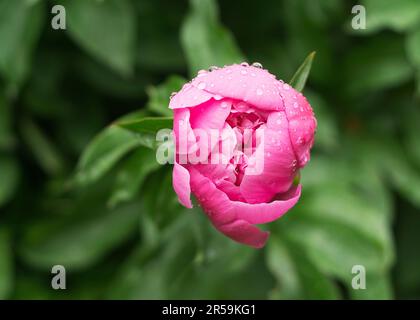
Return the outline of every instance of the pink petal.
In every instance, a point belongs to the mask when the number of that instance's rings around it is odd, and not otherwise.
[[[169,105],[169,109],[177,109],[189,107],[193,107],[203,103],[209,100],[215,96],[208,92],[199,89],[187,82],[183,87],[178,93],[171,98]]]
[[[228,99],[218,100],[213,99],[195,107],[190,110],[190,122],[193,129],[199,128],[200,129],[222,129],[229,114],[232,106],[232,101]]]
[[[174,118],[173,129],[175,136],[176,146],[176,150],[177,154],[183,155],[190,154],[197,151],[198,147],[195,136],[190,124],[190,111],[187,107],[183,109],[178,109],[174,110]],[[178,162],[182,164],[186,164],[186,160],[178,158]]]
[[[281,112],[272,112],[267,119],[267,125],[260,128],[264,131],[264,144],[260,144],[255,153],[250,157],[249,161],[263,163],[263,171],[259,174],[254,174],[250,173],[250,168],[246,169],[244,177],[240,186],[241,192],[248,203],[261,203],[271,201],[276,194],[283,193],[290,189],[296,172],[296,160],[293,148],[291,144],[288,127],[288,122],[285,114],[282,110]]]
[[[192,208],[192,205],[190,197],[191,190],[190,183],[190,175],[187,169],[175,162],[173,170],[173,187],[178,197],[179,202],[183,205],[188,208]]]
[[[234,64],[199,76],[193,79],[191,83],[197,88],[214,95],[240,100],[244,101],[261,109],[266,110],[284,110],[283,102],[279,94],[280,92],[279,86],[281,82],[275,79],[275,76],[271,74],[266,70],[257,68],[252,66],[245,66]]]
[[[191,188],[200,204],[216,228],[223,233],[234,240],[251,246],[258,247],[263,246],[269,234],[258,229],[252,224],[259,224],[273,221],[281,216],[297,202],[300,196],[300,185],[294,192],[291,197],[285,200],[277,200],[270,203],[251,204],[230,200],[224,192],[218,189],[210,179],[204,176],[197,170],[193,167],[189,167],[191,178]]]
[[[219,227],[220,231],[232,239],[238,242],[257,248],[263,248],[269,236],[269,232],[265,232],[243,220],[237,220],[227,224],[223,225]]]
[[[289,121],[289,129],[290,137],[298,162],[298,167],[303,168],[310,159],[310,149],[313,145],[314,141],[314,136],[317,124],[312,108],[304,96],[292,88],[282,91],[282,95],[286,109],[285,109],[287,117]]]
[[[237,217],[246,221],[252,224],[259,224],[268,223],[273,221],[279,218],[289,210],[296,204],[300,197],[301,193],[301,185],[299,185],[290,195],[286,200],[276,200],[269,203],[250,204],[241,202],[236,202],[235,206],[237,213]]]

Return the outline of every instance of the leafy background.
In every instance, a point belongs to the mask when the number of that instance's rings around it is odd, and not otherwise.
[[[420,236],[420,147],[419,134],[420,112],[420,1],[359,0],[367,9],[367,30],[351,30],[351,7],[357,2],[336,0],[254,1],[225,1],[203,0],[180,1],[80,0],[51,1],[35,0],[0,0],[0,298],[24,299],[89,298],[107,299],[180,298],[365,299],[420,298],[420,257],[418,251]],[[139,135],[110,123],[121,117],[126,120],[148,115],[171,116],[167,107],[169,94],[200,69],[243,61],[260,62],[279,78],[289,80],[306,55],[314,49],[317,53],[305,92],[317,115],[319,128],[311,162],[302,172],[303,196],[298,205],[283,218],[269,225],[273,236],[264,250],[256,250],[234,243],[214,230],[199,209],[186,210],[178,204],[171,186],[171,168],[155,165],[152,136],[145,131]],[[55,291],[50,287],[52,265],[63,264],[67,270],[67,290]],[[351,267],[358,263],[367,268],[367,290],[351,289]],[[53,30],[51,8],[55,4],[64,4],[67,14],[67,30]]]

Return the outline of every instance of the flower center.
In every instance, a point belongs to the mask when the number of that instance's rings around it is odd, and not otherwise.
[[[248,166],[248,160],[254,153],[259,143],[256,132],[257,129],[266,122],[264,118],[251,107],[243,102],[234,105],[231,112],[227,118],[226,121],[233,129],[236,135],[236,140],[237,142],[234,154],[230,160],[230,162],[235,178],[234,184],[238,186],[240,185],[245,174],[245,171]]]

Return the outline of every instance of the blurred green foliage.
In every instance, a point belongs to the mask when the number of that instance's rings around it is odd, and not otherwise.
[[[367,30],[351,29],[351,8],[357,1],[326,0],[264,1],[257,4],[251,0],[235,1],[193,0],[189,1],[97,0],[0,0],[0,299],[115,298],[224,298],[359,299],[420,298],[420,262],[417,246],[420,240],[420,106],[420,1],[360,0],[367,10]],[[303,195],[301,201],[283,218],[269,225],[272,235],[265,250],[255,250],[235,243],[215,231],[199,208],[187,210],[179,205],[171,186],[171,167],[157,165],[154,160],[154,136],[147,132],[159,124],[149,124],[137,134],[111,123],[117,121],[130,124],[141,116],[172,116],[167,106],[170,93],[179,89],[184,81],[200,69],[215,65],[259,61],[280,79],[289,80],[305,57],[312,51],[317,52],[305,91],[318,119],[317,139],[310,164],[302,172]],[[52,265],[63,264],[67,270],[67,290],[55,291],[50,286]],[[352,290],[352,265],[365,265],[367,272],[367,290]],[[55,4],[65,5],[67,17],[67,30],[53,30],[51,8]]]

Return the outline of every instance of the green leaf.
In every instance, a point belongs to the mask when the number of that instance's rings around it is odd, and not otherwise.
[[[13,266],[13,258],[11,249],[11,245],[10,236],[8,230],[3,227],[0,230],[0,300],[6,299],[9,295],[12,288]]]
[[[368,272],[366,275],[366,289],[357,289],[349,288],[351,299],[369,300],[388,300],[393,299],[393,293],[390,276],[382,274],[370,273]]]
[[[387,28],[397,31],[405,31],[407,30],[417,23],[420,17],[420,3],[416,0],[382,1],[384,0],[363,0],[362,3],[366,9],[366,30],[359,30],[368,34],[382,29]]]
[[[20,177],[20,169],[18,165],[17,160],[15,157],[3,155],[0,155],[0,175],[1,179],[0,188],[0,207],[2,206],[11,199],[17,187]]]
[[[64,160],[54,144],[47,136],[37,124],[30,119],[24,119],[21,124],[21,131],[25,142],[32,152],[40,167],[47,173],[51,175],[56,175],[62,173],[65,167]]]
[[[172,129],[173,123],[173,117],[146,117],[135,120],[117,122],[116,125],[120,127],[137,133],[156,134],[159,130],[164,129]]]
[[[412,63],[416,68],[420,70],[420,26],[409,33],[408,34],[406,38],[406,48],[407,54],[409,58]]]
[[[420,26],[410,32],[406,37],[406,49],[408,57],[416,69],[417,70],[416,74],[417,82],[417,94],[420,94]]]
[[[104,175],[125,155],[132,150],[144,144],[144,141],[137,135],[116,125],[111,125],[101,132],[91,141],[82,154],[79,161],[75,178],[77,183],[81,185],[86,185],[92,183],[100,178]]]
[[[353,47],[346,58],[344,68],[345,82],[347,85],[346,91],[352,95],[360,95],[377,90],[381,90],[397,86],[408,81],[413,75],[413,71],[405,55],[404,46],[401,38],[393,36],[384,36],[382,37],[377,37],[369,41],[369,43],[361,46]]]
[[[108,204],[112,207],[122,202],[131,200],[139,190],[147,175],[151,172],[159,168],[159,164],[156,160],[155,152],[152,150],[144,147],[140,147],[123,163],[117,174],[116,180],[116,184]]]
[[[339,277],[347,282],[351,277],[351,270],[354,265],[364,265],[368,272],[384,273],[388,270],[393,260],[393,252],[388,216],[380,211],[380,207],[370,201],[370,198],[354,191],[349,187],[330,183],[327,187],[328,192],[318,186],[318,190],[306,195],[302,199],[303,206],[298,210],[282,219],[286,221],[281,230],[286,238],[302,248],[307,254],[309,259],[321,270],[327,274]]]
[[[12,86],[20,85],[28,74],[31,62],[31,55],[39,38],[45,16],[45,5],[43,2],[35,3],[28,1],[16,1],[0,0],[0,43],[2,44],[0,50],[0,71]]]
[[[19,253],[26,263],[43,270],[52,268],[51,266],[59,264],[63,265],[70,270],[77,270],[86,268],[97,262],[112,249],[124,242],[137,230],[137,226],[138,216],[141,211],[139,203],[134,203],[123,206],[111,211],[107,211],[101,206],[92,208],[97,214],[92,217],[82,219],[78,214],[75,219],[71,217],[55,221],[38,222],[29,228],[19,246]],[[85,216],[90,212],[83,212]],[[88,211],[85,207],[81,209]]]
[[[220,66],[227,64],[239,63],[244,60],[243,56],[236,44],[231,33],[222,26],[218,20],[218,11],[215,1],[211,0],[190,0],[191,7],[190,12],[185,20],[181,30],[181,42],[187,58],[191,75],[195,75],[198,70],[202,69],[206,69],[213,65]]]
[[[288,243],[276,236],[272,236],[267,246],[266,257],[267,265],[271,272],[276,278],[278,282],[271,294],[271,298],[278,299],[335,299],[339,297],[338,291],[332,282],[319,270],[311,262],[303,253],[299,253],[299,248],[294,248],[292,244]]]
[[[387,143],[385,144],[377,142],[380,147],[376,154],[378,162],[385,172],[387,177],[395,188],[415,206],[420,208],[420,175],[417,169],[410,164],[403,149],[400,145],[390,137],[387,137]]]
[[[134,54],[136,34],[135,30],[136,24],[134,12],[130,2],[125,0],[108,0],[104,1],[84,0],[67,0],[62,2],[66,9],[68,29],[70,36],[83,48],[90,54],[116,71],[125,76],[132,74],[134,63]]]
[[[15,145],[15,139],[14,135],[12,131],[12,112],[10,103],[8,103],[4,97],[0,93],[0,151],[8,150],[12,149]]]
[[[394,282],[399,298],[407,299],[418,295],[420,288],[420,273],[416,271],[420,269],[420,256],[418,253],[418,243],[420,243],[420,216],[418,210],[408,204],[403,204],[400,212],[399,213],[397,222],[395,225],[395,229],[397,242],[396,243],[398,255],[395,268],[395,275],[398,275]]]
[[[316,52],[311,52],[307,57],[302,64],[298,69],[293,76],[290,81],[290,85],[300,92],[304,89],[306,82],[310,72],[313,60],[315,57]]]
[[[410,155],[414,163],[420,164],[420,142],[417,125],[420,123],[420,111],[417,105],[413,104],[407,110],[403,116],[403,131],[405,135],[404,140],[405,150],[407,150],[407,154]]]
[[[171,93],[180,90],[182,86],[186,81],[185,79],[179,76],[171,76],[161,84],[157,86],[152,86],[147,89],[149,100],[147,104],[147,108],[151,111],[155,112],[160,115],[169,117],[173,115],[173,110],[169,109],[169,100]]]

